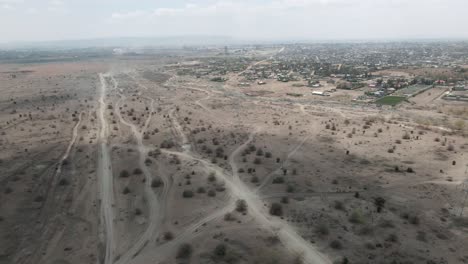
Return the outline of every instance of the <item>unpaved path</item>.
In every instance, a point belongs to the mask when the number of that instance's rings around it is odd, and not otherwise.
[[[249,212],[259,223],[268,228],[275,230],[278,236],[287,249],[291,252],[301,255],[304,262],[310,264],[331,263],[331,261],[308,242],[301,237],[293,228],[286,223],[270,216],[263,204],[263,202],[256,192],[251,191],[240,179],[238,175],[237,166],[235,160],[235,156],[243,150],[253,139],[255,132],[249,136],[247,141],[232,153],[229,159],[229,162],[231,166],[234,180],[233,182],[234,186],[233,191],[234,195],[247,202]],[[308,138],[307,136],[288,156],[288,158],[296,153],[296,152],[304,143]],[[223,174],[224,178],[228,175]]]
[[[181,144],[182,148],[186,154],[187,153],[190,152],[191,146],[191,145],[189,142],[188,138],[185,134],[182,127],[174,116],[175,109],[172,109],[169,113],[169,115],[172,121],[172,125],[174,134],[181,139]]]
[[[104,74],[99,75],[101,83],[99,103],[100,105],[98,115],[99,115],[100,123],[98,165],[98,177],[100,184],[101,210],[101,218],[104,226],[105,246],[105,255],[104,264],[112,264],[114,255],[115,248],[113,218],[114,217],[113,210],[114,197],[112,165],[110,155],[110,150],[108,144],[108,135],[109,127],[105,117],[106,105],[105,101],[107,85]]]
[[[150,108],[148,116],[141,131],[140,131],[136,125],[125,120],[119,111],[115,111],[121,123],[127,126],[131,129],[132,133],[136,140],[137,144],[137,149],[139,153],[139,164],[145,177],[145,195],[148,202],[149,217],[148,221],[148,225],[145,231],[132,245],[126,252],[121,255],[116,263],[126,264],[146,246],[150,242],[154,241],[159,234],[159,230],[157,228],[161,223],[164,216],[163,214],[164,210],[162,208],[161,203],[151,187],[151,183],[153,179],[152,175],[145,164],[145,160],[148,155],[148,148],[143,143],[143,135],[148,127],[154,112],[154,99],[148,97],[144,97],[150,101]],[[116,108],[119,109],[121,105],[126,98],[123,94],[119,92],[120,99],[117,103]],[[164,188],[166,189],[168,185],[164,177],[160,177],[164,182]],[[118,85],[117,81],[114,81],[115,90],[118,91]],[[167,191],[163,191],[163,193],[167,193]]]
[[[73,132],[72,137],[66,150],[60,161],[56,171],[56,175],[58,175],[61,173],[64,161],[68,158],[72,148],[74,145],[75,144],[78,133],[78,129],[81,122],[82,117],[82,113],[80,113],[78,117],[78,120],[76,124],[73,129]]]
[[[270,183],[274,175],[275,175],[282,171],[285,166],[292,156],[294,156],[300,148],[304,145],[306,141],[310,139],[311,136],[307,136],[297,145],[291,150],[278,168],[272,172],[267,175],[260,185],[256,188],[256,192],[257,192],[263,188],[268,184]]]
[[[260,224],[266,228],[275,232],[284,245],[291,253],[300,254],[304,262],[310,264],[327,264],[332,262],[326,256],[317,251],[317,249],[299,235],[291,226],[275,217],[270,216],[267,209],[260,198],[257,193],[249,189],[240,179],[235,169],[237,165],[235,161],[235,156],[243,150],[252,140],[255,134],[255,132],[249,136],[248,140],[234,151],[229,158],[229,162],[233,170],[232,175],[228,174],[225,170],[198,156],[190,151],[178,152],[165,150],[164,153],[178,156],[184,159],[198,161],[207,168],[215,173],[224,180],[227,190],[229,190],[233,198],[245,200],[248,205],[249,214]],[[179,134],[184,134],[181,127],[176,120],[172,120]]]
[[[230,191],[231,195],[236,198],[245,200],[248,205],[249,214],[260,224],[264,227],[275,232],[286,248],[292,253],[299,254],[303,257],[304,263],[313,264],[328,264],[332,262],[324,255],[319,252],[308,242],[295,232],[295,230],[285,223],[275,217],[269,216],[268,209],[264,206],[260,197],[249,189],[243,182],[233,179],[238,178],[228,174],[221,168],[209,162],[190,153],[184,153],[172,151],[163,151],[165,154],[176,155],[184,159],[197,161],[210,170],[214,172],[224,180],[226,188]]]

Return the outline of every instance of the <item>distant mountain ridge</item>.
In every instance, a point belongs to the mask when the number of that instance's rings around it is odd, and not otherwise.
[[[49,41],[25,42],[20,42],[0,43],[0,48],[77,48],[100,47],[141,47],[150,46],[154,47],[187,46],[214,45],[226,45],[238,42],[232,38],[227,36],[204,36],[198,35],[196,36],[178,36],[156,37],[120,37],[88,39],[65,40]]]

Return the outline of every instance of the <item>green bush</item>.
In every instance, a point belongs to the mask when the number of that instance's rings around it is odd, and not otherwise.
[[[360,212],[358,211],[353,211],[349,218],[349,220],[351,223],[358,224],[363,224],[364,222],[364,218]]]
[[[183,193],[183,197],[186,198],[192,198],[194,196],[194,192],[191,190],[184,190]]]

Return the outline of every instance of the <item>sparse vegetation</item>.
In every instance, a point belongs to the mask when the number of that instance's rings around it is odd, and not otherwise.
[[[209,45],[198,48],[139,49],[137,54],[126,48],[85,49],[47,52],[44,61],[28,63],[41,53],[35,50],[20,51],[21,60],[9,59],[1,65],[0,80],[4,97],[0,122],[0,158],[3,210],[0,219],[4,241],[0,259],[10,264],[23,259],[32,262],[44,259],[92,263],[104,261],[106,237],[99,237],[94,227],[99,223],[104,231],[114,225],[116,247],[110,262],[220,263],[224,264],[251,263],[310,263],[312,254],[299,245],[303,240],[336,263],[435,263],[468,262],[465,234],[468,224],[461,186],[468,148],[468,109],[463,98],[443,98],[449,95],[466,95],[468,72],[466,43],[405,43],[332,44],[234,45],[225,49]],[[52,244],[60,246],[54,250],[34,246],[50,236],[56,228],[61,235]],[[376,105],[375,101],[388,101],[390,94],[406,96],[398,107]],[[209,82],[217,76],[226,80],[225,84]],[[350,89],[359,88],[353,91],[336,91],[335,87]],[[98,218],[90,216],[89,212],[102,213]],[[0,56],[9,56],[10,52],[1,50]],[[303,97],[284,96],[299,92]]]

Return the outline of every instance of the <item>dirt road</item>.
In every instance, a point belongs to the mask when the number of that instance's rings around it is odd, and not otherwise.
[[[67,160],[71,150],[76,141],[76,140],[78,133],[78,128],[81,122],[82,114],[81,112],[78,117],[78,120],[76,124],[73,129],[72,136],[72,137],[66,150],[66,151],[60,160],[59,164],[56,171],[56,175],[58,175],[61,173],[64,161]]]
[[[148,205],[149,214],[148,225],[145,231],[132,245],[126,252],[122,254],[116,263],[126,264],[127,263],[150,242],[154,240],[159,234],[157,228],[160,224],[164,216],[161,204],[157,196],[152,189],[151,184],[153,178],[145,163],[145,159],[147,158],[149,149],[143,144],[143,135],[148,127],[154,112],[154,99],[148,97],[144,97],[150,101],[150,107],[148,116],[141,131],[140,131],[136,125],[124,119],[119,111],[115,111],[121,123],[129,127],[137,143],[137,149],[139,153],[139,165],[142,170],[145,177],[145,193],[149,206]],[[119,109],[120,105],[124,102],[126,98],[123,94],[119,92],[120,99],[117,103],[117,109]],[[119,91],[118,87],[118,83],[113,76],[114,90]],[[164,188],[167,188],[168,185],[165,181]]]
[[[176,108],[169,112],[173,134],[179,139],[182,151],[161,150],[164,154],[175,155],[183,159],[197,162],[209,172],[215,172],[224,182],[229,194],[227,203],[218,210],[214,211],[203,219],[196,222],[183,231],[171,242],[158,247],[156,252],[151,255],[153,260],[161,260],[177,246],[177,242],[193,238],[196,234],[195,230],[201,227],[204,223],[218,219],[231,210],[238,199],[245,200],[248,205],[249,214],[255,219],[258,224],[275,233],[290,253],[302,256],[304,263],[315,264],[331,263],[329,259],[316,250],[310,243],[305,240],[290,226],[285,222],[276,217],[269,215],[268,210],[259,194],[255,190],[251,190],[246,184],[241,181],[237,171],[238,166],[235,159],[250,143],[258,131],[252,132],[244,143],[231,153],[228,160],[232,171],[226,170],[201,157],[192,150],[190,139],[186,136],[183,126],[178,122]],[[143,248],[153,242],[159,234],[158,226],[160,226],[163,215],[162,205],[165,201],[160,201],[151,188],[152,177],[144,163],[149,150],[143,143],[143,135],[150,122],[151,114],[149,114],[141,130],[133,123],[125,120],[121,115],[119,110],[115,112],[121,123],[129,127],[137,143],[137,147],[140,157],[139,162],[146,179],[145,195],[149,203],[149,215],[148,226],[144,233],[135,241],[129,249],[120,256],[116,263],[125,264],[134,262],[141,263],[141,258],[135,258]],[[100,117],[101,121],[100,146],[99,172],[103,181],[102,190],[103,217],[105,221],[106,237],[106,264],[110,264],[114,253],[114,247],[112,219],[112,197],[109,190],[112,185],[112,171],[110,166],[109,153],[107,142],[107,134],[108,126],[104,114],[106,107],[105,101],[106,81],[102,74],[101,77]],[[288,154],[289,158],[308,140],[307,136]],[[115,109],[118,109],[126,98],[121,92],[117,92],[121,95]],[[150,113],[154,113],[154,100],[147,98],[151,103],[151,109]],[[119,91],[117,82],[114,81],[114,90]],[[112,76],[111,80],[116,80]],[[147,260],[145,256],[140,256]]]
[[[106,105],[105,101],[106,97],[106,92],[107,86],[104,73],[99,75],[101,84],[100,88],[99,109],[98,113],[100,122],[98,165],[98,177],[100,184],[101,210],[101,217],[104,229],[105,257],[104,264],[109,264],[113,263],[113,257],[115,249],[113,218],[114,217],[113,208],[114,198],[112,165],[110,156],[110,152],[108,144],[108,133],[109,129],[107,121],[105,117]]]
[[[249,214],[255,218],[259,224],[275,232],[286,248],[291,252],[302,256],[304,263],[313,264],[326,264],[331,263],[327,256],[323,255],[314,247],[300,236],[291,226],[275,217],[270,216],[259,195],[242,182],[237,173],[237,165],[235,161],[235,156],[243,150],[253,139],[255,133],[252,133],[246,142],[236,149],[230,156],[229,161],[232,171],[232,175],[228,174],[225,170],[198,156],[197,154],[190,151],[184,151],[184,153],[171,151],[165,151],[165,153],[175,155],[185,159],[198,161],[207,168],[214,172],[224,180],[226,187],[234,198],[245,200],[248,205]],[[183,130],[177,120],[173,120],[174,127],[178,133],[184,135]],[[182,137],[186,141],[186,137]]]

